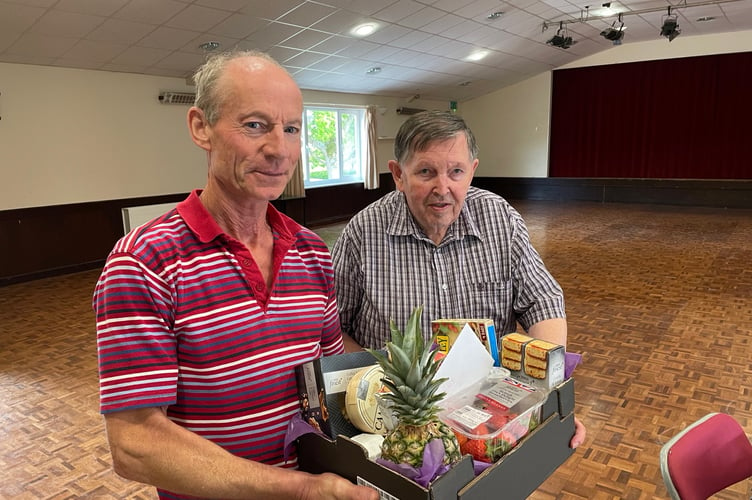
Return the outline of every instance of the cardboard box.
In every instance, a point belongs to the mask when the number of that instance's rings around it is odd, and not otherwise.
[[[377,364],[376,360],[368,351],[364,351],[331,356],[323,357],[296,367],[296,375],[301,413],[303,419],[332,438],[341,435],[350,437],[362,433],[349,420],[346,413],[345,395],[350,379],[363,367]]]
[[[489,319],[451,319],[439,319],[431,321],[432,333],[439,346],[438,353],[445,355],[449,350],[456,339],[466,324],[470,327],[491,355],[494,361],[494,366],[500,366],[499,348],[493,320]]]
[[[551,391],[541,407],[541,424],[521,440],[517,446],[500,460],[476,477],[468,455],[448,472],[434,481],[427,489],[401,475],[368,459],[365,449],[347,437],[339,436],[333,441],[319,434],[307,434],[298,439],[298,461],[301,470],[315,473],[334,472],[356,483],[370,485],[382,491],[381,499],[398,500],[487,500],[491,498],[502,498],[506,500],[525,499],[543,483],[575,451],[568,447],[574,432],[574,381],[570,379]]]

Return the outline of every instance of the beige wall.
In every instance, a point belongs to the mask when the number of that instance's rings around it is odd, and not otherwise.
[[[491,177],[546,177],[548,173],[549,126],[550,116],[551,71],[491,94],[460,104],[460,111],[477,136],[480,148],[480,162],[476,175]],[[626,39],[623,45],[616,46],[562,67],[568,68],[703,55],[749,51],[752,46],[752,31],[690,37],[680,37],[669,43],[665,39],[631,44]]]
[[[186,129],[186,105],[162,105],[156,97],[162,90],[193,91],[183,80],[131,74],[0,63],[0,210],[178,193],[203,186],[206,178],[206,159],[202,151],[191,142]],[[396,108],[403,106],[430,109],[448,108],[448,103],[417,99],[411,103],[397,98],[305,91],[305,102],[379,106],[379,147],[377,152],[382,171],[388,171],[385,164],[392,156],[393,136],[405,117],[396,114]]]
[[[206,177],[205,158],[189,139],[185,122],[186,107],[159,104],[157,97],[160,90],[188,90],[182,80],[107,72],[0,63],[0,173],[0,210],[18,208],[184,192],[203,183]]]

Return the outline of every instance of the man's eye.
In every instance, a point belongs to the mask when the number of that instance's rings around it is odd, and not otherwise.
[[[264,128],[264,124],[260,122],[247,122],[244,126],[250,129],[259,130]]]
[[[295,126],[289,126],[284,128],[285,132],[291,134],[299,134],[300,132],[300,128]]]

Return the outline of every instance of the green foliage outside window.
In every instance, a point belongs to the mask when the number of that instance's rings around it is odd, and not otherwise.
[[[364,114],[362,109],[306,107],[304,115],[304,132],[303,163],[306,187],[336,183],[340,181],[353,182],[362,181],[363,177],[362,171],[363,143],[362,135]]]

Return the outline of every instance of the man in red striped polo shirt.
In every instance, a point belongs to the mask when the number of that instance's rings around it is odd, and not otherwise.
[[[100,380],[100,407],[105,419],[115,469],[121,476],[157,486],[160,498],[378,499],[378,493],[332,474],[312,475],[296,470],[296,458],[283,460],[283,441],[287,423],[298,410],[294,366],[319,357],[343,352],[329,251],[320,238],[273,208],[269,201],[278,197],[291,177],[301,151],[300,134],[303,102],[301,92],[287,72],[263,53],[237,52],[213,56],[196,74],[197,102],[188,112],[188,126],[193,141],[207,153],[208,182],[170,212],[133,230],[118,242],[109,257],[94,293]]]

